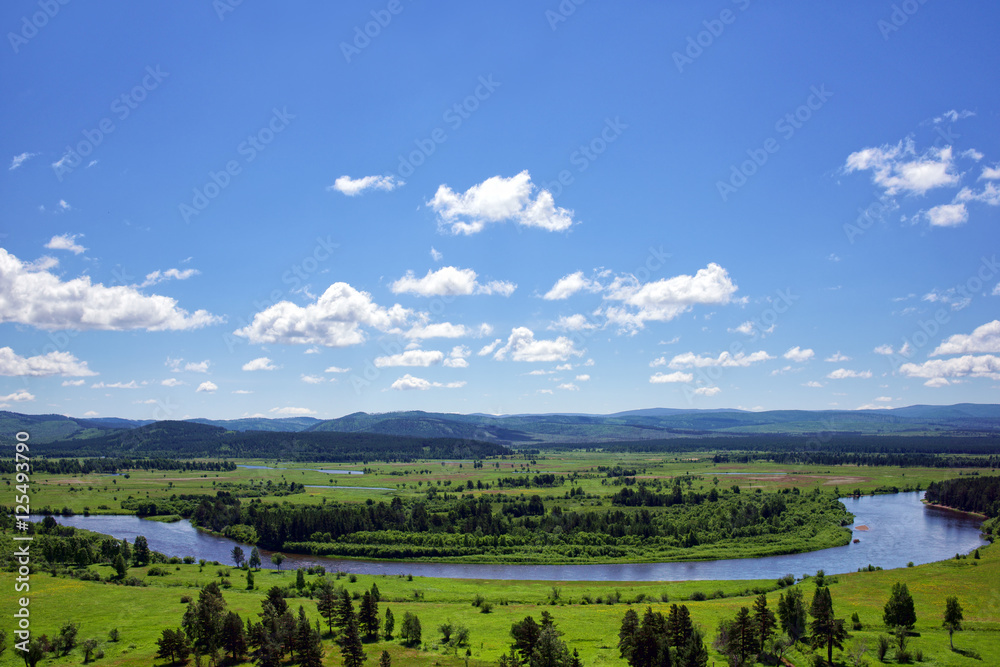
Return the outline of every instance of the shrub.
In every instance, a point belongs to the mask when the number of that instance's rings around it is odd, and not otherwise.
[[[154,566],[149,568],[147,572],[147,576],[167,576],[169,573],[168,569],[157,566]]]
[[[350,574],[348,578],[350,583],[356,583],[357,581],[357,575],[352,573],[353,574]]]
[[[725,598],[725,592],[720,589],[718,589],[710,594],[710,599],[721,599]]]
[[[662,603],[669,603],[669,596],[667,592],[663,592],[660,597]]]
[[[480,604],[480,613],[487,614],[492,612],[493,605],[490,603],[485,601]]]
[[[862,624],[859,616],[857,612],[854,612],[852,616],[852,629],[857,631],[862,629]]]
[[[193,599],[189,596],[185,595],[180,597],[180,601],[182,604],[186,604],[190,603]]]
[[[707,599],[707,597],[702,591],[696,591],[690,594],[689,600],[694,601],[703,601]]]
[[[882,662],[884,662],[891,644],[890,638],[886,635],[879,635],[876,640],[876,646],[875,648],[878,659]]]
[[[480,607],[485,601],[485,597],[477,593],[474,597],[472,601],[472,606],[476,607]]]

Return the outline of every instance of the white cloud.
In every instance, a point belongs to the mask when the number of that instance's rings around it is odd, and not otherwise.
[[[284,416],[303,416],[315,414],[315,411],[307,408],[297,407],[286,407],[278,408],[276,407],[269,410],[269,412]]]
[[[216,384],[210,381],[203,382],[197,387],[196,392],[202,392],[213,393],[219,388]]]
[[[982,172],[978,180],[995,180],[1000,179],[1000,165],[992,167],[984,167]]]
[[[570,391],[579,391],[580,387],[572,383],[562,383],[557,386],[557,389],[560,389]]]
[[[230,393],[240,395],[246,395],[253,394],[254,392],[250,390],[245,390],[239,389],[241,390],[234,390]]]
[[[893,398],[886,396],[875,397],[875,402],[879,402],[883,403],[892,402]]]
[[[432,246],[430,250],[430,254],[433,260],[437,262],[441,261],[443,258],[443,254]]]
[[[775,358],[764,351],[754,352],[748,355],[742,352],[734,355],[724,350],[717,358],[695,355],[692,351],[674,356],[667,365],[672,369],[698,367],[747,367],[755,363],[773,359]]]
[[[722,391],[720,387],[716,386],[711,386],[709,387],[700,387],[695,389],[693,393],[696,395],[707,396],[712,396],[716,395]]]
[[[499,344],[503,342],[502,339],[497,338],[493,342],[482,347],[477,354],[477,356],[486,356],[492,354]]]
[[[795,346],[784,353],[783,358],[799,363],[807,361],[815,355],[814,350],[808,348],[803,350],[799,346]]]
[[[958,111],[953,109],[945,112],[940,116],[933,118],[933,123],[938,124],[945,121],[956,122],[961,119],[976,116],[975,112],[967,110]]]
[[[425,379],[413,376],[409,374],[406,374],[392,383],[391,388],[397,390],[427,390],[433,388],[459,388],[464,387],[467,383],[463,381],[444,383],[436,382],[432,382]]]
[[[405,276],[392,283],[391,290],[395,293],[410,293],[425,297],[434,296],[484,294],[486,295],[497,294],[509,297],[516,289],[516,284],[505,281],[491,281],[485,284],[477,282],[477,273],[471,269],[459,269],[453,266],[445,266],[436,271],[430,270],[423,278],[417,278],[412,271],[408,271]]]
[[[82,386],[85,384],[85,380],[66,380],[62,382],[62,387],[71,387]]]
[[[81,254],[88,249],[76,242],[77,238],[83,235],[77,234],[63,234],[54,236],[43,246],[48,249],[59,250],[66,250],[76,254]]]
[[[572,340],[562,336],[554,340],[548,340],[544,339],[536,340],[532,331],[525,327],[517,327],[512,330],[506,344],[494,352],[494,359],[501,360],[506,360],[508,353],[514,361],[539,362],[565,361],[571,356],[581,356],[583,352],[576,349]]]
[[[466,358],[470,356],[471,350],[466,346],[460,345],[454,347],[450,353],[448,358],[444,360],[443,365],[447,367],[456,368],[465,368],[469,366]]]
[[[145,280],[137,286],[141,288],[154,285],[167,280],[185,280],[193,276],[199,275],[200,271],[193,269],[187,269],[181,270],[174,268],[163,271],[157,270],[147,274]]]
[[[334,366],[330,366],[323,371],[329,373],[345,373],[350,371],[352,369],[342,367]]]
[[[36,399],[36,396],[25,390],[19,390],[5,396],[0,396],[0,402],[28,402]]]
[[[878,346],[873,350],[876,354],[888,356],[894,354],[894,350],[892,346],[887,344],[883,344]]]
[[[665,383],[691,383],[694,378],[693,374],[677,371],[677,372],[666,374],[658,372],[653,375],[649,378],[649,382],[654,384]]]
[[[556,372],[549,370],[536,369],[525,374],[531,376],[543,376],[553,374]]]
[[[333,185],[327,187],[327,190],[336,190],[348,196],[355,196],[369,190],[374,190],[391,191],[396,188],[405,185],[405,181],[399,180],[393,175],[388,175],[384,176],[374,175],[353,179],[345,174],[336,179]]]
[[[441,362],[444,358],[442,351],[413,349],[396,355],[377,357],[374,361],[374,365],[379,368],[388,367],[427,367]]]
[[[835,363],[850,361],[851,357],[844,355],[839,351],[830,356],[825,359],[826,362]]]
[[[575,377],[575,381],[580,382],[585,382],[590,380],[591,376],[588,374],[580,374]]]
[[[270,358],[266,357],[260,357],[243,364],[242,369],[244,371],[268,371],[277,370],[279,367],[274,364]]]
[[[122,382],[108,383],[100,382],[92,384],[90,388],[101,389],[137,389],[141,386],[135,381],[133,380],[126,383]]]
[[[87,362],[81,361],[71,354],[64,351],[56,351],[26,358],[18,355],[9,347],[1,347],[0,352],[0,376],[31,376],[36,377],[58,375],[65,377],[80,377],[93,376],[98,374],[88,368]]]
[[[557,365],[556,367],[556,371],[570,371],[574,368],[572,363],[564,363],[566,364]]]
[[[865,378],[871,378],[872,374],[870,370],[862,371],[858,371],[842,368],[830,372],[826,377],[829,379]]]
[[[972,298],[966,294],[961,294],[954,288],[950,288],[940,291],[935,289],[922,297],[922,300],[933,303],[943,303],[949,305],[954,311],[962,310],[971,304]]]
[[[552,194],[542,188],[532,200],[532,191],[538,188],[531,183],[530,174],[526,170],[510,178],[494,176],[460,194],[443,184],[439,187],[433,199],[428,203],[439,216],[439,226],[455,234],[473,234],[482,231],[488,223],[511,221],[521,226],[536,227],[551,231],[564,231],[573,224],[572,211],[555,206]]]
[[[991,354],[976,356],[970,354],[945,360],[941,359],[930,360],[919,364],[913,363],[903,364],[899,369],[902,374],[911,377],[936,378],[973,377],[985,377],[995,379],[1000,379],[1000,357]]]
[[[361,326],[368,326],[384,331],[406,322],[413,312],[397,304],[387,309],[375,304],[368,293],[359,291],[346,283],[338,282],[333,284],[313,303],[303,307],[287,301],[279,302],[256,314],[249,325],[235,331],[235,335],[247,338],[252,343],[273,343],[319,345],[330,347],[343,347],[362,343],[367,339]]]
[[[668,321],[691,309],[695,304],[728,304],[737,288],[724,268],[711,262],[707,267],[698,271],[695,276],[683,275],[642,284],[633,278],[627,279],[616,278],[612,285],[608,287],[606,298],[623,302],[623,307],[608,307],[605,312],[608,320],[628,329],[642,328],[646,321]],[[634,307],[634,311],[626,307]]]
[[[557,280],[553,287],[543,296],[543,299],[550,300],[563,300],[582,290],[593,292],[597,292],[601,290],[602,286],[594,280],[589,279],[584,276],[582,271],[578,271],[567,275]]]
[[[537,392],[535,393],[544,394],[548,394],[550,395],[554,393],[553,390],[549,389],[539,389],[535,391]]]
[[[968,187],[963,188],[955,195],[954,202],[977,202],[984,203],[991,206],[996,206],[1000,205],[1000,190],[995,183],[989,182],[984,185],[982,192],[976,192]]]
[[[1000,354],[1000,320],[994,320],[978,327],[969,335],[960,334],[952,335],[931,352],[930,356],[983,353],[989,353]]]
[[[824,386],[822,383],[815,381],[809,381],[805,383],[804,382],[802,386],[812,388],[820,388]]]
[[[175,378],[169,378],[162,381],[161,385],[169,387],[175,387],[185,385],[186,383],[182,381]]]
[[[434,338],[457,338],[469,336],[473,333],[468,327],[447,322],[424,324],[414,326],[404,334],[408,339],[420,340]]]
[[[223,320],[203,310],[190,313],[177,307],[174,299],[157,295],[145,296],[132,287],[92,284],[89,277],[85,276],[64,282],[46,270],[37,270],[0,247],[0,322],[14,322],[31,325],[41,329],[118,330],[144,329],[152,331],[194,329],[217,323]]]
[[[186,363],[184,367],[184,371],[189,372],[207,373],[209,368],[210,362],[209,360],[205,360],[200,362],[190,362]]]
[[[756,335],[755,331],[756,325],[753,321],[749,320],[744,322],[732,329],[726,329],[730,333],[740,333],[745,335],[754,336]]]
[[[325,382],[325,379],[322,377],[313,375],[301,374],[301,380],[309,384],[319,384]]]
[[[901,193],[921,195],[934,188],[957,185],[959,177],[955,170],[952,146],[929,148],[924,154],[917,155],[913,141],[909,138],[893,146],[887,145],[867,148],[849,155],[845,165],[845,172],[872,170],[874,183],[882,188],[889,196]]]
[[[560,316],[558,320],[551,323],[547,328],[551,330],[571,331],[590,330],[597,328],[597,325],[592,322],[584,314],[576,314],[568,316]]]
[[[317,346],[313,346],[309,348],[307,348],[304,352],[304,354],[320,354],[320,350]]]
[[[9,167],[9,172],[18,169],[24,162],[39,154],[35,153],[24,152],[20,154],[13,157],[11,163]]]
[[[932,378],[924,382],[924,386],[933,388],[937,388],[945,386],[949,386],[951,382],[945,378],[941,377],[935,377],[937,378]]]
[[[925,215],[932,226],[946,227],[957,226],[965,223],[968,219],[968,212],[964,203],[939,205],[927,210]]]

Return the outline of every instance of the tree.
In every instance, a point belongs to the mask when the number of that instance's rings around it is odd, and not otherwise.
[[[370,591],[366,591],[362,599],[358,616],[359,623],[367,639],[371,641],[377,641],[380,624],[380,620],[378,614],[378,603]]]
[[[321,616],[326,620],[331,636],[333,633],[333,622],[337,613],[338,598],[333,587],[327,579],[322,577],[318,596],[317,597],[317,608]]]
[[[300,605],[298,615],[298,622],[296,632],[300,666],[305,667],[322,667],[323,652],[318,622],[315,630],[309,623],[305,615],[304,608]]]
[[[678,650],[686,644],[690,638],[693,632],[693,626],[688,608],[684,605],[680,605],[672,604],[669,612],[666,624],[666,630],[669,637],[669,645]]]
[[[124,579],[125,575],[127,574],[128,568],[126,561],[122,554],[120,552],[114,557],[113,566],[116,572],[118,580]]]
[[[842,649],[844,640],[849,636],[844,626],[844,620],[835,618],[831,595],[828,587],[818,587],[813,598],[809,613],[814,619],[810,625],[811,636],[810,643],[814,649],[827,648],[827,662],[832,665],[832,651],[834,647]]]
[[[276,553],[271,556],[271,561],[276,567],[279,571],[281,568],[281,564],[285,561],[285,556],[280,553]]]
[[[417,616],[409,612],[405,612],[400,631],[400,635],[406,644],[413,645],[419,645],[422,640],[422,631],[420,622]]]
[[[258,549],[255,545],[251,550],[251,554],[248,562],[248,566],[252,569],[260,569],[261,565],[261,561],[260,554]]]
[[[62,651],[62,655],[67,655],[77,644],[77,637],[79,629],[79,624],[70,621],[63,624],[59,631],[58,638],[58,644]]]
[[[223,598],[221,590],[216,582],[212,582],[204,587],[201,591],[197,602],[190,602],[182,620],[182,625],[191,644],[203,654],[211,654],[220,646],[222,635],[222,630],[226,612],[226,604]]]
[[[572,658],[564,642],[560,638],[560,633],[551,625],[543,626],[530,657],[530,667],[569,667]]]
[[[184,632],[180,629],[175,630],[169,629],[164,629],[161,634],[161,638],[156,642],[158,647],[157,657],[167,659],[173,662],[185,662],[190,652],[190,645]]]
[[[343,663],[345,667],[360,667],[367,659],[363,649],[358,625],[356,616],[351,615],[338,641],[343,659]]]
[[[666,620],[661,613],[654,613],[651,607],[647,607],[639,627],[634,636],[632,649],[628,662],[631,667],[669,667],[670,663],[669,648],[669,638],[666,627]]]
[[[757,653],[763,653],[768,639],[772,634],[777,623],[774,613],[767,608],[767,603],[766,594],[761,593],[755,600],[753,611],[753,620],[758,643]]]
[[[140,535],[135,538],[133,556],[133,563],[137,566],[142,566],[148,564],[151,559],[151,552],[148,545],[147,539],[144,536]]]
[[[232,559],[237,567],[241,567],[245,559],[245,555],[243,549],[238,545],[233,547],[231,554]]]
[[[91,660],[93,654],[99,643],[97,639],[93,638],[87,638],[81,646],[84,652],[84,664],[88,664]]]
[[[946,597],[946,605],[943,618],[943,626],[948,630],[951,649],[954,652],[953,639],[953,633],[962,629],[961,624],[963,617],[963,611],[956,596]]]
[[[639,628],[640,624],[638,615],[634,609],[629,608],[624,615],[619,633],[619,637],[618,648],[620,653],[620,657],[630,660],[634,646],[635,640],[635,636]]]
[[[0,629],[0,658],[6,650],[7,648],[7,636],[6,631]]]
[[[384,636],[386,640],[390,640],[393,638],[394,622],[394,616],[391,611],[388,607],[386,610],[384,626]]]
[[[802,591],[798,588],[792,588],[785,594],[780,594],[777,609],[782,631],[787,634],[794,644],[805,634],[807,622],[806,611],[804,604]]]
[[[246,652],[248,647],[246,634],[242,620],[235,612],[229,611],[223,621],[221,631],[221,646],[230,653],[233,661],[239,663]]]
[[[909,630],[916,624],[916,618],[913,599],[909,593],[906,584],[897,582],[893,585],[890,597],[885,606],[883,619],[886,625],[891,628],[898,627],[903,627]]]
[[[522,661],[526,662],[530,660],[534,647],[540,636],[541,628],[531,616],[527,616],[520,622],[512,624],[510,633],[514,640],[513,647],[520,655]]]
[[[391,667],[391,657],[387,651],[382,651],[379,661],[379,667]]]
[[[252,569],[247,569],[246,586],[246,590],[254,590],[254,578]]]
[[[686,643],[677,653],[677,667],[707,667],[709,657],[704,642],[704,638],[699,630],[694,629],[691,634]]]

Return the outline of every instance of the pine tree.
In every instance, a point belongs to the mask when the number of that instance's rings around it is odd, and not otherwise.
[[[947,598],[943,621],[943,626],[948,630],[951,649],[954,652],[953,637],[953,633],[962,629],[961,624],[963,617],[963,611],[958,601],[957,597],[952,596]]]
[[[300,592],[304,589],[306,584],[305,580],[304,571],[302,568],[298,568],[296,572],[296,587]]]
[[[333,634],[333,623],[337,614],[338,598],[331,583],[323,577],[317,600],[317,607],[320,614],[327,622],[330,633]]]
[[[248,566],[252,569],[260,569],[262,563],[260,555],[258,548],[255,545],[251,550],[251,554],[248,562]]]
[[[231,557],[235,564],[238,569],[242,564],[245,559],[245,555],[243,549],[238,545],[233,547],[231,553]]]
[[[618,648],[620,653],[620,657],[630,660],[635,644],[635,637],[640,625],[639,617],[635,610],[630,608],[626,612],[623,618],[619,634]]]
[[[114,559],[113,566],[116,572],[118,579],[123,579],[127,573],[127,566],[126,561],[122,554],[118,553]]]
[[[378,604],[371,592],[367,591],[364,595],[361,603],[358,617],[359,623],[367,639],[371,641],[377,641],[380,622],[378,614]]]
[[[384,626],[384,636],[386,640],[390,640],[393,638],[394,624],[394,616],[391,611],[388,607],[386,610]]]
[[[231,655],[233,662],[240,662],[242,657],[247,652],[247,639],[242,620],[235,612],[229,611],[225,618],[222,625],[221,638],[221,644]]]
[[[767,603],[766,594],[761,593],[755,600],[754,605],[753,619],[758,642],[757,653],[764,653],[767,640],[773,633],[776,623],[776,619],[774,613],[767,608]]]
[[[709,656],[705,646],[703,637],[700,631],[693,629],[691,635],[684,646],[679,649],[677,653],[677,667],[707,667]]]
[[[810,642],[813,648],[820,649],[826,646],[828,655],[827,662],[832,665],[832,651],[834,647],[843,649],[843,640],[849,637],[844,625],[844,619],[835,619],[831,595],[828,587],[818,587],[813,598],[809,613],[814,619],[810,625]]]
[[[357,619],[352,613],[349,618],[338,641],[343,659],[343,663],[345,667],[360,667],[365,662],[367,658],[364,652],[358,626]]]
[[[778,614],[782,630],[792,640],[793,644],[803,637],[805,633],[807,621],[806,613],[801,588],[792,588],[785,594],[779,595]]]
[[[883,618],[886,625],[891,628],[900,627],[910,629],[916,624],[916,617],[913,600],[908,591],[907,585],[897,582],[892,587],[890,598],[885,605]]]
[[[379,661],[379,667],[391,667],[391,657],[387,651],[382,651]]]

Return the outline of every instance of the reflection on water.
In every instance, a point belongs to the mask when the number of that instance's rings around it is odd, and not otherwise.
[[[285,559],[284,569],[322,565],[329,571],[340,570],[363,574],[409,574],[432,577],[513,580],[662,581],[689,580],[775,579],[789,573],[799,576],[822,569],[829,575],[850,572],[871,564],[888,569],[903,567],[910,561],[920,564],[946,559],[957,553],[967,553],[984,544],[979,531],[981,520],[969,515],[922,505],[920,492],[840,499],[855,516],[855,526],[868,526],[868,531],[853,531],[859,543],[806,553],[748,559],[671,563],[540,565],[508,565],[362,561],[291,555]],[[235,542],[199,532],[186,521],[167,523],[142,520],[132,516],[55,517],[60,524],[80,527],[133,541],[139,533],[146,537],[151,548],[171,556],[189,556],[227,564]],[[263,561],[269,565],[269,552],[262,551]]]

